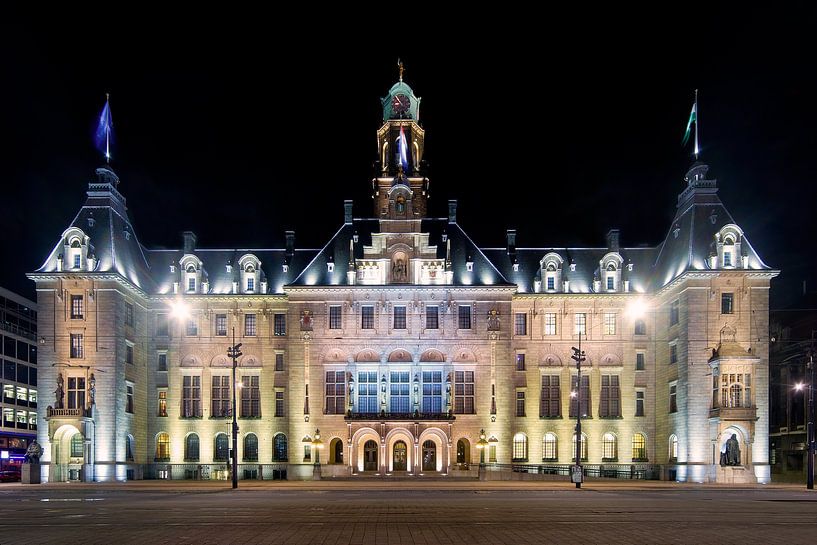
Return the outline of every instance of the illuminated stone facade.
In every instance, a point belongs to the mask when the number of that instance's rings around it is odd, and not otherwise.
[[[185,233],[182,249],[150,250],[137,241],[114,171],[100,168],[83,207],[39,270],[28,275],[37,283],[41,348],[39,439],[44,446],[45,479],[218,478],[228,474],[232,362],[225,356],[233,334],[242,345],[237,374],[240,478],[444,474],[476,477],[481,456],[488,467],[483,477],[496,477],[513,464],[563,472],[574,458],[575,411],[582,411],[586,466],[593,471],[695,481],[768,481],[768,288],[777,272],[766,266],[721,203],[704,164],[692,165],[667,238],[655,247],[621,247],[617,230],[609,231],[605,246],[593,248],[518,248],[511,230],[504,248],[479,248],[458,224],[456,201],[449,202],[447,217],[430,217],[418,99],[402,80],[384,98],[371,217],[355,218],[350,200],[344,203],[343,225],[322,249],[300,249],[289,231],[283,249],[199,249],[194,233]],[[721,466],[721,452],[734,432],[741,446],[741,465]],[[579,334],[586,359],[579,388],[572,356]],[[70,312],[79,297],[85,309],[80,317]]]

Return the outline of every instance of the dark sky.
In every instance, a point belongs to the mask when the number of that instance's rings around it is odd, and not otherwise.
[[[459,221],[481,246],[503,246],[505,229],[517,227],[519,246],[602,245],[608,228],[620,227],[623,245],[659,244],[668,230],[691,156],[680,144],[695,89],[699,87],[702,157],[718,180],[721,198],[766,262],[783,270],[772,291],[775,307],[788,304],[805,279],[816,286],[814,244],[817,197],[817,63],[817,7],[795,3],[769,12],[734,3],[713,8],[684,3],[671,11],[596,11],[580,5],[575,13],[476,14],[445,22],[433,12],[413,23],[349,26],[257,17],[251,13],[202,21],[153,17],[70,23],[10,17],[0,23],[0,158],[3,194],[0,203],[0,229],[6,249],[0,270],[0,285],[33,297],[33,284],[22,275],[39,267],[83,202],[88,181],[102,161],[91,139],[105,93],[109,91],[117,141],[113,161],[140,240],[148,247],[181,246],[181,230],[195,230],[201,247],[281,247],[284,229],[295,229],[299,247],[321,247],[342,223],[342,199],[354,198],[356,216],[372,215],[369,191],[382,96],[397,79],[396,57],[406,62],[405,79],[422,99],[421,122],[427,131],[426,156],[431,168],[432,213],[445,216],[447,198],[459,199]]]

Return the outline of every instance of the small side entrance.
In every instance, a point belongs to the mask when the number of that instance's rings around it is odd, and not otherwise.
[[[393,471],[407,471],[407,446],[405,442],[401,441],[397,441],[394,445],[393,450]]]
[[[369,440],[364,445],[364,471],[378,471],[378,444],[373,440]]]

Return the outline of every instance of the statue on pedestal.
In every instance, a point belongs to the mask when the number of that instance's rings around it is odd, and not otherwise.
[[[736,434],[732,434],[730,438],[726,442],[725,451],[721,453],[720,460],[720,466],[740,466],[740,453],[739,442],[736,437]]]
[[[57,379],[57,385],[55,391],[55,409],[64,409],[64,380],[62,374],[60,373]]]
[[[41,445],[34,439],[29,445],[25,454],[24,463],[38,464],[43,451]]]

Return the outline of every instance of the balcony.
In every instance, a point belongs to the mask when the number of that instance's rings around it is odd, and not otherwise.
[[[455,420],[455,415],[447,413],[423,413],[415,412],[411,413],[393,412],[381,412],[379,413],[347,413],[344,420],[351,421],[378,421],[389,420],[412,421],[450,421]]]
[[[88,417],[92,416],[90,408],[85,409],[81,408],[61,409],[56,409],[49,407],[47,410],[46,418],[57,417]]]
[[[757,411],[756,407],[716,407],[709,410],[709,418],[719,418],[724,421],[757,421]]]

